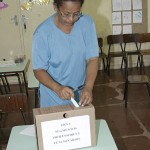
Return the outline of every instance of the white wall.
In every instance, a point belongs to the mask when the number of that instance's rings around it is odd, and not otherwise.
[[[85,0],[85,2],[83,6],[83,13],[86,13],[92,16],[96,26],[97,34],[98,37],[103,37],[104,39],[104,47],[103,49],[106,54],[108,50],[108,48],[106,40],[107,35],[112,34],[112,21],[111,12],[112,12],[111,8],[112,8],[111,4],[112,0]],[[28,18],[27,23],[27,28],[26,32],[24,29],[17,31],[20,32],[21,38],[20,36],[21,42],[24,40],[24,43],[21,43],[22,45],[21,49],[23,49],[25,54],[27,58],[31,59],[31,55],[32,47],[31,49],[32,41],[32,36],[35,29],[38,25],[40,23],[44,20],[50,15],[54,12],[52,4],[52,0],[51,0],[49,5],[45,6],[35,5],[33,6],[32,10],[27,11],[19,11],[18,9],[18,13],[20,12],[20,16],[23,14]],[[18,47],[16,43],[17,43],[15,37],[12,41],[8,40],[5,44],[0,42],[1,46],[0,52],[2,57],[4,55],[6,51],[4,47],[7,43],[7,48],[8,46],[11,51],[11,49],[15,49]],[[113,64],[112,68],[119,68],[120,66],[120,59],[115,59],[112,64]],[[6,18],[7,14],[5,11],[1,11],[0,20],[1,21]],[[148,9],[148,30],[150,33],[150,9]],[[9,5],[6,12],[11,8],[11,1],[7,0],[4,1],[9,4]],[[9,35],[11,33],[7,33],[8,30],[6,28],[2,29],[1,27],[1,31],[5,31],[5,34]],[[150,8],[150,1],[148,0],[148,8]],[[148,65],[149,63],[149,58],[146,59],[147,63]],[[16,48],[12,48],[12,43],[13,43]],[[132,62],[133,61],[135,65],[136,63],[133,58]],[[4,33],[0,35],[1,37]],[[30,66],[30,71],[31,69],[31,64]],[[12,24],[9,21],[10,25]],[[14,56],[17,53],[15,52]],[[3,14],[5,13],[5,17]],[[20,0],[15,0],[18,1]],[[14,15],[13,13],[12,16]],[[9,18],[10,20],[10,15]]]

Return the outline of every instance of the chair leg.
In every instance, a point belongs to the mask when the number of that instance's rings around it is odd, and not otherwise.
[[[1,78],[5,91],[7,95],[8,93],[7,88],[4,80],[3,77]]]
[[[4,121],[3,120],[4,117],[3,116],[5,113],[6,112],[3,112],[0,108],[0,128],[3,128]],[[6,114],[7,114],[8,113],[6,113]]]
[[[4,133],[0,127],[0,134],[2,137],[5,137]],[[0,150],[2,150],[2,148],[0,147]],[[1,145],[1,143],[0,144]],[[1,142],[1,141],[0,141]]]
[[[128,83],[126,83],[125,89],[126,87],[125,92],[125,108],[127,108],[128,100]]]
[[[0,121],[2,121],[2,110],[0,110]],[[0,127],[1,127],[1,126],[0,125]]]
[[[2,116],[1,120],[2,118],[1,123],[1,127],[4,128],[6,123],[6,121],[8,117],[8,112],[6,112],[2,111],[1,114],[2,115],[1,118]]]
[[[8,88],[9,93],[10,91],[10,86],[6,76],[4,74],[4,76],[6,83],[6,84]]]
[[[24,121],[24,122],[26,126],[26,122],[24,112],[21,107],[20,110],[20,111]]]
[[[141,72],[143,70],[145,74],[145,69],[144,64],[143,55],[141,55],[141,59],[140,68]]]
[[[126,90],[127,92],[126,86],[126,82],[125,84],[124,91],[124,95],[123,100],[127,99],[126,98]]]
[[[123,68],[124,60],[123,56],[122,58],[121,69]]]
[[[105,69],[105,61],[103,57],[102,59],[103,63],[103,68],[105,72],[106,67]]]
[[[127,99],[126,98],[126,86],[125,84],[124,91],[124,95],[123,100]]]
[[[3,92],[1,86],[0,84],[0,86],[0,92],[3,96]]]
[[[150,85],[149,84],[145,84],[147,85],[147,88],[149,96],[150,96]]]
[[[108,57],[107,62],[107,72],[109,76],[110,74],[110,65],[111,57]]]
[[[39,93],[39,89],[37,89],[39,88],[35,89],[35,108],[38,108],[39,106],[39,97],[40,97]]]
[[[18,79],[20,90],[21,94],[23,90],[22,89],[20,77],[18,73],[17,74]]]
[[[138,55],[137,66],[138,69],[140,67],[141,69],[141,55]]]

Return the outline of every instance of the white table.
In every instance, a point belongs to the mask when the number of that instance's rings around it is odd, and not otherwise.
[[[18,63],[14,66],[0,67],[0,74],[11,73],[22,73],[23,75],[25,85],[26,93],[28,96],[28,91],[27,84],[25,76],[25,74],[28,68],[29,62],[29,60],[25,60],[21,63]]]
[[[8,144],[6,150],[37,150],[37,142],[35,137],[31,136],[24,135],[20,134],[21,131],[28,127],[28,125],[23,125],[25,126],[19,126],[13,127],[9,138]],[[105,120],[96,120],[96,124],[97,138],[97,146],[93,147],[84,148],[81,150],[118,150],[118,149],[112,136],[107,124]]]

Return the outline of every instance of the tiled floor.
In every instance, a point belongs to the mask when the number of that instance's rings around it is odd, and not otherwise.
[[[142,85],[129,85],[128,104],[128,108],[125,110],[123,98],[124,82],[124,78],[120,70],[112,70],[110,76],[108,76],[103,72],[99,70],[95,84],[93,94],[94,92],[94,101],[93,103],[95,107],[96,111],[96,119],[105,119],[107,122],[119,150],[150,150],[150,98],[148,94],[146,86]],[[9,126],[19,125],[24,123],[21,115],[17,113],[12,114],[7,116],[5,124],[6,129],[2,128],[3,134],[1,133],[0,137],[1,143],[7,143],[7,140],[9,136],[10,131]],[[34,106],[34,91],[29,89],[30,105],[30,116],[26,118],[28,119],[28,124],[33,123],[32,115],[32,111],[31,111]],[[150,68],[148,67],[146,71],[147,74],[150,74]],[[3,144],[3,150],[5,150],[5,144]],[[135,74],[137,69],[134,69]]]

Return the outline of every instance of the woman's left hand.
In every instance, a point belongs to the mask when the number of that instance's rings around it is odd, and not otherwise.
[[[84,87],[81,92],[80,97],[79,105],[82,106],[83,106],[87,105],[91,103],[93,99],[92,94],[92,89],[90,88]]]

